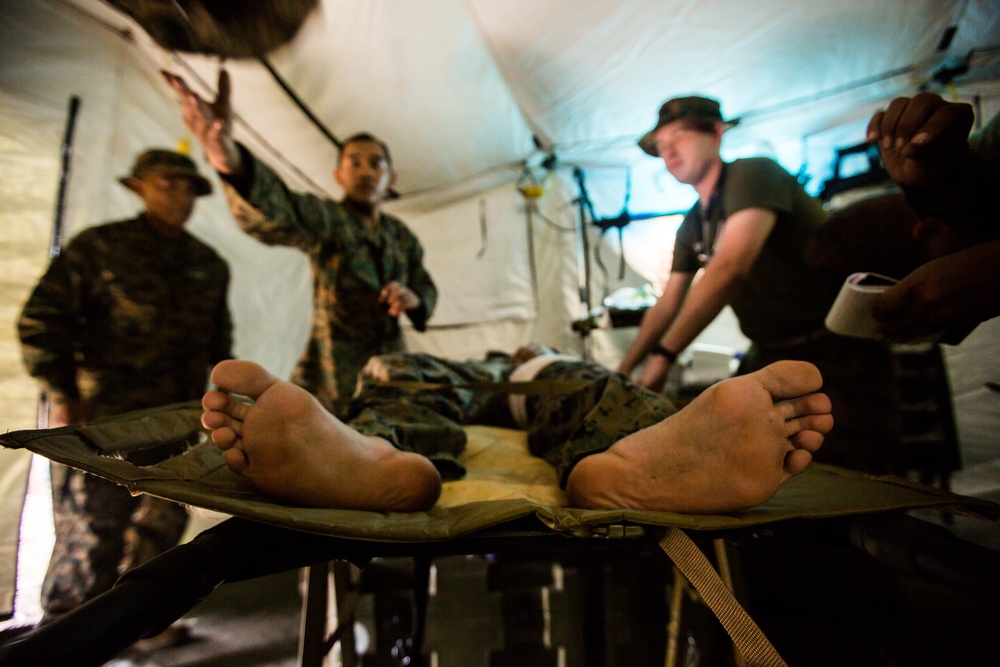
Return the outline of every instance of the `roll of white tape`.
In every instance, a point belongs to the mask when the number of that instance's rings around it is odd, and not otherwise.
[[[878,295],[897,282],[895,279],[874,273],[861,272],[852,274],[846,279],[825,320],[825,325],[830,331],[841,335],[868,338],[874,338],[878,326],[873,314],[873,306]]]

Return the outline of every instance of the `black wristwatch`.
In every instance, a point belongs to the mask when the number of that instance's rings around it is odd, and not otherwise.
[[[658,344],[651,350],[651,354],[661,356],[667,359],[671,364],[675,363],[678,357],[678,353],[672,351],[666,348],[662,344]]]

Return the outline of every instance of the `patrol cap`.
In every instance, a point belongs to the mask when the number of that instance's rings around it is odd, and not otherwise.
[[[209,195],[212,191],[211,183],[199,173],[195,164],[189,157],[178,152],[165,149],[149,149],[140,154],[137,158],[130,174],[119,179],[122,184],[132,189],[131,180],[140,179],[153,174],[169,176],[179,176],[188,178],[194,185],[197,196]]]
[[[713,99],[699,96],[688,96],[670,99],[660,107],[657,124],[639,140],[638,145],[644,152],[652,156],[659,157],[654,136],[655,132],[664,126],[674,121],[685,118],[699,118],[723,123],[727,129],[736,125],[737,121],[724,121],[722,116],[719,102]]]

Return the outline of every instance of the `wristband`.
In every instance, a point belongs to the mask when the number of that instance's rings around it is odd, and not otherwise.
[[[675,363],[678,357],[678,353],[672,351],[666,348],[662,344],[658,344],[651,350],[651,354],[661,356],[667,359],[671,364]]]

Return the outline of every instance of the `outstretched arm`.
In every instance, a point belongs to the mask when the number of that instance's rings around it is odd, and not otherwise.
[[[876,113],[868,125],[868,139],[877,142],[888,172],[904,189],[911,204],[922,218],[936,220],[952,233],[955,243],[971,247],[939,257],[915,270],[880,296],[875,306],[875,316],[880,324],[878,335],[888,340],[906,341],[945,331],[944,342],[957,343],[980,322],[1000,314],[1000,282],[997,278],[997,268],[1000,264],[1000,243],[996,223],[997,211],[995,189],[1000,177],[1000,162],[976,154],[970,150],[968,139],[973,120],[972,107],[967,104],[947,102],[934,94],[922,93],[910,98],[897,98],[882,112]]]

